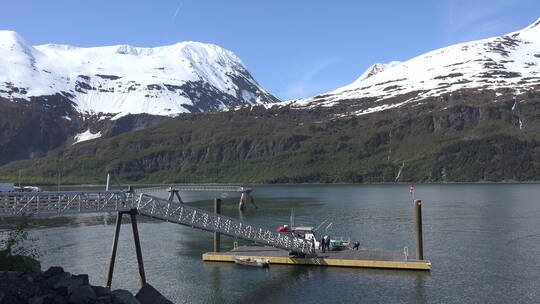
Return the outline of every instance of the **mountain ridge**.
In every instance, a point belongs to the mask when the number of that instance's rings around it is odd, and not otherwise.
[[[12,31],[0,31],[0,62],[3,72],[0,72],[0,97],[8,99],[24,99],[61,93],[73,102],[76,111],[90,115],[102,113],[117,118],[130,114],[139,114],[144,113],[153,115],[172,116],[185,112],[217,110],[242,104],[273,103],[279,100],[258,84],[238,57],[233,53],[216,45],[197,42],[180,42],[166,46],[147,48],[124,45],[84,48],[67,45],[51,44],[32,46],[17,33]]]
[[[383,64],[376,64],[367,69],[359,78],[350,84],[313,97],[283,102],[285,104],[300,108],[321,106],[326,107],[345,102],[353,103],[355,108],[346,115],[361,115],[406,106],[413,106],[425,98],[447,94],[464,89],[506,89],[527,90],[540,84],[540,19],[523,29],[500,36],[452,45],[428,52],[399,63],[395,63],[388,67]],[[371,75],[370,70],[378,67],[385,67]]]
[[[280,101],[258,84],[238,57],[232,52],[216,45],[197,42],[181,42],[166,46],[149,48],[121,45],[87,48],[56,44],[48,44],[33,46],[15,31],[0,31],[0,124],[0,165],[18,159],[40,157],[57,147],[75,144],[98,137],[108,137],[152,126],[183,113],[214,111],[222,110],[232,106],[274,103]]]

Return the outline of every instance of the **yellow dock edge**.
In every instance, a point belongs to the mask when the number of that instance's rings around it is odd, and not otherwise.
[[[305,265],[328,266],[353,267],[368,268],[381,268],[398,269],[421,270],[431,270],[431,263],[428,261],[388,261],[366,260],[331,259],[319,258],[305,258],[283,257],[253,256],[249,256],[241,255],[244,257],[268,259],[270,264],[284,264]],[[233,255],[231,254],[222,254],[204,253],[202,256],[203,261],[224,262],[234,262]]]

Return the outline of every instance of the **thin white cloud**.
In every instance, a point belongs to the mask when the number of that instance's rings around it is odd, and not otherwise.
[[[340,60],[336,57],[330,58],[325,58],[314,63],[309,66],[303,66],[298,69],[298,74],[301,74],[289,87],[285,89],[283,98],[286,100],[293,99],[309,97],[326,91],[328,85],[321,86],[321,84],[314,81],[314,78],[324,71],[329,67]]]
[[[176,9],[173,15],[172,19],[175,20],[181,10],[182,6],[183,6],[183,2],[179,2],[179,4]]]
[[[444,11],[443,22],[445,29],[445,38],[449,44],[471,40],[480,39],[503,34],[511,27],[510,21],[508,12],[517,9],[516,5],[532,1],[530,0],[517,1],[513,0],[492,0],[488,1],[468,0],[445,0],[443,7]]]

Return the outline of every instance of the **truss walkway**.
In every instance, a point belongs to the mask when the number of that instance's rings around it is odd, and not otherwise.
[[[44,192],[22,193],[0,193],[0,218],[19,217],[26,215],[33,216],[59,216],[88,213],[128,212],[135,209],[138,214],[169,222],[212,232],[216,232],[233,237],[291,251],[297,254],[306,254],[311,253],[311,244],[307,241],[287,233],[280,233],[273,230],[246,223],[246,222],[219,214],[190,206],[181,203],[163,199],[143,193],[138,194],[122,191],[95,191],[91,192]]]
[[[163,191],[167,191],[173,189],[180,191],[203,191],[226,192],[230,192],[247,193],[252,192],[250,188],[239,186],[212,185],[207,185],[185,184],[172,184],[172,185],[152,187],[142,188],[133,190],[136,193],[147,193]]]

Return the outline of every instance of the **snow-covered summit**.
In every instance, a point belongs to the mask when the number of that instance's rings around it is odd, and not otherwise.
[[[374,64],[367,69],[362,75],[353,82],[353,84],[356,84],[383,71],[395,66],[401,63],[402,62],[396,61],[392,61],[388,63],[378,63]]]
[[[463,89],[492,89],[511,88],[517,90],[526,90],[540,84],[540,18],[536,22],[521,30],[498,37],[491,38],[453,45],[432,51],[400,63],[395,62],[385,65],[377,64],[372,66],[354,82],[331,92],[310,98],[291,102],[293,106],[330,106],[340,101],[349,100],[357,100],[361,103],[364,101],[370,104],[368,108],[363,109],[359,114],[363,114],[400,106],[426,98],[440,95]]]
[[[50,44],[32,46],[14,31],[0,31],[0,97],[8,99],[27,99],[34,97],[62,94],[73,102],[77,111],[90,114],[114,114],[118,117],[129,114],[147,113],[157,115],[173,115],[184,112],[215,110],[243,104],[271,103],[279,101],[255,81],[238,57],[231,52],[216,45],[196,42],[181,42],[167,46],[146,48],[123,45],[83,48],[66,45]]]
[[[0,46],[2,49],[19,50],[31,50],[32,48],[30,44],[16,32],[14,31],[13,31],[4,30],[0,31]]]

